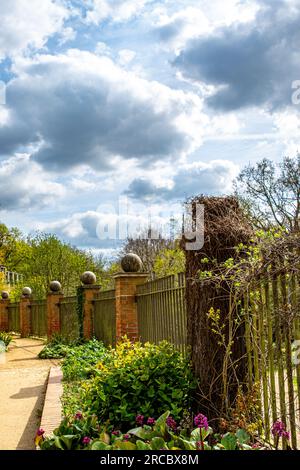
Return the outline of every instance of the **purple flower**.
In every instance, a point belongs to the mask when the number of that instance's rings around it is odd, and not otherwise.
[[[78,420],[84,419],[83,418],[83,416],[81,412],[77,412],[75,415],[75,419]]]
[[[156,421],[155,420],[154,418],[149,417],[147,421],[147,425],[152,426],[154,425]]]
[[[41,428],[40,427],[37,431],[37,436],[44,436],[42,435],[46,432]]]
[[[286,429],[285,424],[281,421],[277,420],[273,425],[271,431],[274,437],[283,437],[287,439],[291,438],[290,437],[290,435],[288,431],[286,431]]]
[[[207,417],[200,413],[194,419],[194,423],[198,428],[207,430],[209,426],[208,425],[208,421]]]
[[[144,416],[142,415],[137,415],[136,418],[136,423],[141,426],[144,424]]]
[[[85,445],[87,445],[91,442],[91,438],[87,436],[86,436],[82,439],[82,443]]]
[[[125,434],[123,437],[124,441],[128,441],[130,439],[130,435],[129,434]]]
[[[111,434],[115,436],[119,436],[120,435],[120,431],[116,430],[117,431],[112,431],[112,433]]]
[[[168,427],[174,431],[176,431],[177,427],[177,424],[175,420],[170,416],[166,419],[166,423]]]

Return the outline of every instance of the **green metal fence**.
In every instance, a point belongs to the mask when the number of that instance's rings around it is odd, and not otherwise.
[[[267,439],[272,439],[271,429],[272,423],[279,419],[285,424],[291,435],[290,444],[294,449],[300,448],[300,289],[299,280],[295,274],[287,272],[276,276],[267,275],[256,283],[254,287],[250,288],[245,300],[245,324],[248,366],[249,370],[249,384],[250,390],[254,383],[259,383],[261,399],[259,405],[262,422],[262,432]],[[282,443],[284,448],[288,445],[284,439]]]
[[[8,316],[9,330],[10,332],[19,333],[20,331],[20,320],[19,307],[19,303],[15,302],[17,303],[10,303],[8,307]]]
[[[31,334],[32,336],[41,337],[47,337],[47,304],[45,300],[33,300],[30,306],[30,314]]]
[[[72,341],[78,339],[79,335],[79,325],[77,311],[77,296],[71,297],[66,297],[62,299],[59,304],[60,310],[60,314],[61,334],[66,340]]]
[[[114,346],[116,337],[116,320],[115,297],[115,290],[110,290],[108,291],[100,292],[95,298],[93,302],[94,309],[93,324],[93,333],[96,338],[101,341],[107,346],[111,345]]]
[[[137,287],[137,303],[139,332],[142,343],[148,341],[156,343],[163,340],[167,340],[174,344],[180,351],[185,352],[187,344],[186,312],[185,297],[185,276],[183,272],[177,275],[174,275],[148,282]]]

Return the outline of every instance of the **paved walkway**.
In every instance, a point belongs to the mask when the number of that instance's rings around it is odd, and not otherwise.
[[[8,352],[5,355],[5,360],[0,362],[0,450],[30,450],[35,448],[34,443],[34,438],[36,431],[39,426],[43,407],[46,385],[50,367],[57,364],[58,361],[43,360],[38,359],[37,355],[43,347],[44,342],[40,340],[36,340],[28,338],[23,339],[17,338],[11,345]]]

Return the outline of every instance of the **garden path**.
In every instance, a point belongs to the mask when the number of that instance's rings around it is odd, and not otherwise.
[[[57,364],[58,361],[44,360],[38,359],[37,355],[44,346],[44,341],[30,338],[15,338],[4,358],[0,357],[0,450],[30,450],[35,448],[34,443],[34,439],[37,428],[39,427],[44,400],[47,379],[50,367]]]

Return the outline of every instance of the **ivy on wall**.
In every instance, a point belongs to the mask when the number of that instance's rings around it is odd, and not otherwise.
[[[83,326],[84,318],[84,303],[85,299],[84,288],[83,286],[79,286],[77,289],[77,305],[76,307],[79,325],[79,337],[82,341],[84,338],[84,330]]]

